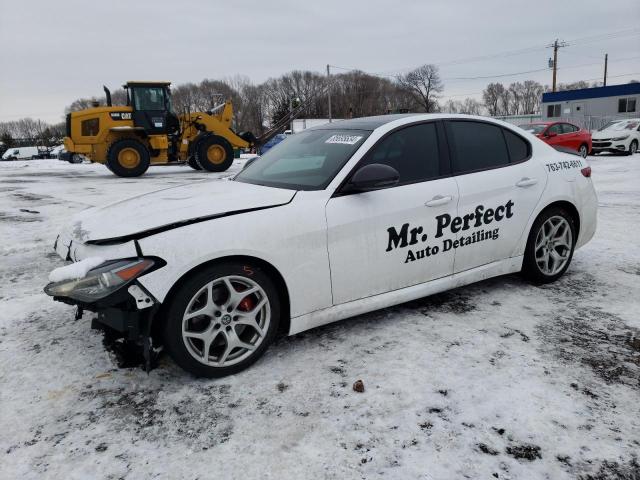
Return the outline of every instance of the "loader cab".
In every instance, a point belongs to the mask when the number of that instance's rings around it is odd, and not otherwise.
[[[123,86],[127,92],[127,102],[132,108],[132,117],[134,126],[144,128],[145,132],[150,135],[173,134],[179,130],[179,121],[173,110],[171,102],[171,93],[169,88],[170,82],[129,82]]]

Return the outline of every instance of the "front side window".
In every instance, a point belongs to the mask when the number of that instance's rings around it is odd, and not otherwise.
[[[438,142],[435,123],[424,123],[403,128],[390,134],[373,147],[364,161],[359,164],[358,168],[370,164],[384,164],[392,167],[400,174],[399,185],[429,180],[440,176]]]
[[[372,131],[360,130],[332,129],[321,129],[304,131],[290,136],[271,149],[241,172],[235,177],[236,181],[280,188],[300,190],[320,190],[325,188],[367,138]]]
[[[554,133],[557,135],[562,134],[563,132],[563,130],[561,124],[555,124],[551,126],[550,126],[547,132],[548,133]]]
[[[620,113],[624,113],[635,112],[636,110],[636,99],[634,98],[623,98],[618,100],[618,112]]]
[[[547,105],[547,117],[551,118],[556,117],[560,117],[561,111],[561,105],[559,104],[555,104],[551,105]]]
[[[509,156],[505,139],[501,127],[489,123],[470,121],[448,121],[448,135],[452,153],[452,164],[454,174],[462,174],[479,170],[509,165]]]

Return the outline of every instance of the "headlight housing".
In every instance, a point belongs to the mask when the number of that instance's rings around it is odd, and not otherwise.
[[[625,135],[625,136],[616,137],[611,140],[613,141],[621,141],[625,140],[629,138],[629,135]]]
[[[158,259],[148,258],[137,258],[135,259],[110,260],[89,271],[83,278],[65,280],[49,283],[44,289],[47,294],[54,297],[67,297],[85,303],[95,302],[108,296],[155,267],[161,266]]]

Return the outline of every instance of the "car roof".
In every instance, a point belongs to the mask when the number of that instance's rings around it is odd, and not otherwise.
[[[388,123],[401,119],[414,116],[422,116],[425,114],[413,113],[407,114],[394,114],[374,116],[355,118],[354,119],[340,120],[330,123],[325,124],[307,129],[319,130],[337,128],[343,129],[366,130],[372,131]]]

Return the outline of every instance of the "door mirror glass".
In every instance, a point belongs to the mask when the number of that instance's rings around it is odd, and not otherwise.
[[[361,167],[352,177],[347,186],[347,191],[358,191],[362,192],[390,187],[395,185],[399,182],[400,174],[396,169],[387,165],[374,163]]]

